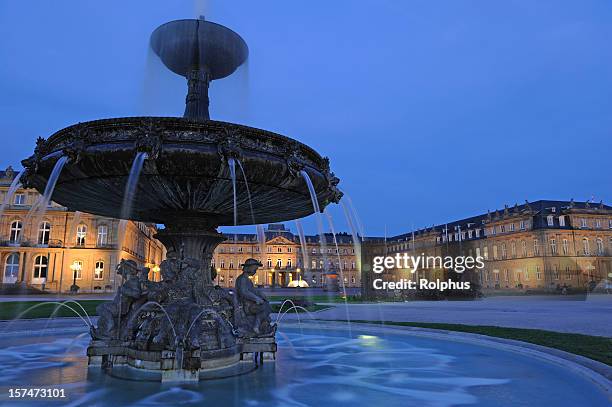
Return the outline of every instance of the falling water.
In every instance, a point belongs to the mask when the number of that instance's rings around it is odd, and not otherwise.
[[[49,204],[57,182],[62,170],[68,159],[66,156],[62,156],[57,160],[48,180],[43,194],[29,212],[26,220],[26,224],[31,224],[32,229],[36,230],[46,211]],[[31,223],[27,222],[31,219]]]
[[[258,241],[260,248],[260,252],[262,257],[263,257],[265,252],[266,246],[266,238],[264,229],[263,225],[256,225],[256,229],[257,233]]]
[[[81,219],[82,214],[83,213],[79,211],[75,211],[74,216],[71,223],[67,237],[67,239],[73,239],[72,242],[73,247],[76,243],[76,231]]]
[[[326,243],[326,239],[324,231],[323,222],[318,201],[317,195],[311,180],[307,172],[303,170],[299,172],[304,179],[309,191],[316,219],[317,226],[320,239],[320,247],[322,252],[324,264],[324,271],[325,269],[327,272],[328,264]]]
[[[346,297],[346,289],[344,279],[343,271],[342,267],[340,254],[338,245],[335,231],[331,215],[325,210],[325,214],[328,220],[329,225],[332,235],[336,253],[340,275],[342,285],[342,289],[344,297]]]
[[[307,248],[306,242],[305,235],[301,221],[298,219],[295,220],[301,247],[302,255],[302,261],[303,269],[305,269],[309,266]]]
[[[137,185],[144,162],[148,157],[147,152],[138,152],[133,162],[124,192],[120,219],[130,219],[133,202],[136,192]]]
[[[327,217],[330,229],[331,229],[337,257],[343,295],[345,304],[346,316],[348,325],[349,337],[352,337],[351,328],[351,324],[350,315],[347,296],[345,280],[341,260],[337,239],[335,229],[333,223],[332,217],[330,213],[326,211],[325,213]]]
[[[355,225],[357,228],[356,230],[358,231],[360,236],[365,236],[364,228],[359,216],[352,202],[350,195],[344,191],[340,191],[344,194],[344,198],[343,203],[345,199],[348,203],[348,208],[350,212],[353,216],[355,220]]]
[[[147,152],[138,152],[132,164],[129,176],[125,188],[121,211],[121,219],[118,226],[117,243],[117,262],[119,262],[121,258],[121,254],[127,229],[127,223],[131,216],[133,201],[135,197],[139,178],[145,161],[148,157]]]
[[[237,202],[236,183],[235,160],[234,158],[229,158],[228,161],[229,168],[232,181],[233,193],[233,225],[237,227]]]
[[[340,203],[341,205],[348,225],[351,232],[355,254],[357,272],[361,272],[361,238],[353,220],[349,206],[342,199]]]
[[[23,170],[16,175],[11,184],[0,207],[0,220],[1,220],[3,213],[5,209],[11,202],[16,192],[19,188],[21,184],[20,183],[20,179],[23,173]]]
[[[248,183],[244,169],[240,160],[237,159],[235,160],[239,167],[241,171],[244,181],[245,185],[251,213],[251,216],[252,224],[255,224],[255,217],[252,202],[250,191],[248,184]]]

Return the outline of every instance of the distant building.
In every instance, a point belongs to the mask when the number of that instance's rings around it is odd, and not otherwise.
[[[253,278],[255,284],[268,287],[281,287],[294,286],[303,282],[312,287],[325,287],[330,276],[337,276],[339,287],[359,287],[361,283],[352,236],[346,233],[336,233],[337,251],[332,233],[326,233],[324,244],[320,244],[319,235],[304,235],[306,249],[305,253],[301,247],[299,236],[295,235],[282,224],[272,224],[264,231],[265,244],[259,243],[257,234],[226,234],[227,240],[218,246],[214,253],[213,264],[218,273],[217,282],[223,287],[233,286],[236,278],[241,272],[241,265],[246,259],[251,257],[259,260],[263,265]]]
[[[558,290],[564,287],[582,289],[591,289],[612,277],[612,207],[602,203],[540,200],[510,207],[465,219],[414,231],[386,239],[364,244],[364,264],[371,262],[372,257],[376,255],[403,253],[418,255],[423,253],[427,256],[480,256],[484,258],[485,268],[477,273],[480,285],[486,290]],[[407,278],[445,278],[446,272],[441,269],[426,269]],[[371,283],[371,273],[366,265],[364,269],[364,289],[369,291]],[[401,270],[395,272],[394,278],[406,278],[406,273]]]
[[[6,171],[0,171],[0,202],[5,202],[0,221],[0,261],[2,265],[2,284],[24,283],[29,286],[54,292],[68,292],[74,281],[80,287],[79,292],[112,292],[121,283],[115,271],[116,266],[121,259],[130,259],[151,268],[149,278],[156,281],[160,279],[158,266],[165,256],[165,247],[153,237],[157,230],[155,225],[138,222],[127,222],[125,236],[121,245],[118,241],[119,220],[71,211],[51,201],[42,217],[38,217],[32,209],[41,196],[36,190],[19,188],[7,203],[6,199],[8,190],[17,173],[9,167]]]

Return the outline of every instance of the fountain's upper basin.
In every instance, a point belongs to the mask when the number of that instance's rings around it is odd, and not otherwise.
[[[303,217],[314,213],[307,185],[299,173],[302,169],[308,173],[314,185],[321,208],[340,199],[341,194],[336,187],[338,181],[329,170],[329,162],[307,146],[292,139],[267,131],[230,123],[214,121],[193,122],[183,118],[134,117],[99,120],[82,123],[60,130],[45,141],[40,138],[34,155],[22,162],[27,171],[24,182],[40,191],[44,190],[55,162],[63,155],[70,157],[61,173],[52,196],[52,200],[71,209],[109,217],[120,218],[126,183],[137,152],[146,152],[148,156],[141,173],[129,218],[138,221],[172,224],[188,224],[204,223],[214,226],[233,224],[233,189],[229,162],[231,158],[238,159],[244,168],[252,200],[252,215],[245,183],[239,167],[236,162],[237,198],[237,224],[272,223]]]
[[[211,79],[221,79],[231,74],[241,65],[245,62],[248,56],[248,48],[245,41],[235,32],[224,26],[204,20],[187,19],[171,21],[158,27],[151,36],[151,46],[154,51],[168,68],[179,75],[186,76],[189,71],[195,68],[204,68],[211,75]]]

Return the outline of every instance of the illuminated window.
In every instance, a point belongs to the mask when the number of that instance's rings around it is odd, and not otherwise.
[[[12,243],[16,243],[19,241],[21,232],[22,230],[22,223],[20,220],[16,220],[11,223],[10,232],[10,242]]]
[[[37,255],[34,260],[33,273],[33,279],[41,279],[47,277],[48,265],[48,260],[46,256],[42,255]]]
[[[94,279],[97,280],[101,280],[103,279],[104,269],[104,262],[102,261],[97,261],[95,264],[94,275]]]
[[[38,234],[38,244],[45,245],[47,245],[49,242],[51,226],[49,222],[45,221],[40,224]]]
[[[84,246],[86,241],[87,227],[85,224],[81,224],[77,226],[76,241],[76,245],[79,246]]]

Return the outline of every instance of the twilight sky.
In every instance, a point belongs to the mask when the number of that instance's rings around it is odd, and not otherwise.
[[[211,85],[211,117],[272,130],[300,140],[331,158],[332,168],[341,179],[340,187],[349,193],[369,235],[398,234],[411,229],[458,219],[530,199],[597,199],[612,203],[610,161],[612,138],[612,2],[608,0],[437,0],[371,0],[289,1],[218,0],[207,3],[173,0],[87,1],[77,0],[0,0],[0,167],[19,166],[19,161],[32,153],[35,139],[82,120],[143,114],[182,115],[186,85],[183,79],[163,69],[147,49],[149,35],[160,23],[205,14],[206,18],[234,29],[246,40],[250,48],[250,63],[234,76]],[[347,230],[340,208],[332,208],[337,230]],[[314,221],[306,221],[307,232],[314,233]]]

